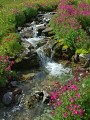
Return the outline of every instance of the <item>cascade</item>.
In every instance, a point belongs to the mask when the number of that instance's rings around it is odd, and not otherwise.
[[[51,50],[52,54],[51,52],[51,58],[47,57],[45,54],[44,50],[43,50],[45,46],[46,45],[48,44],[46,44],[36,49],[36,51],[40,59],[41,63],[42,66],[48,71],[50,75],[55,76],[59,76],[65,74],[66,74],[71,71],[70,70],[69,68],[63,68],[65,67],[61,64],[59,64],[53,61],[52,58],[54,50],[53,52],[51,48]],[[33,29],[33,38],[29,38],[25,40],[32,44],[33,48],[34,46],[35,48],[40,41],[44,41],[45,39],[44,40],[45,36],[37,36],[38,32],[37,26],[41,26],[40,25],[36,25],[34,21],[32,25]]]

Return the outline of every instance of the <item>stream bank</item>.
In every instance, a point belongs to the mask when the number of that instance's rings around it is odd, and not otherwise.
[[[47,26],[47,24],[51,18],[55,13],[51,12],[50,13],[42,14],[37,15],[40,17],[37,19],[41,21],[34,21],[31,23],[27,23],[28,27],[22,28],[23,29],[17,28],[19,29],[19,33],[21,36],[22,44],[24,45],[25,49],[24,53],[20,56],[23,58],[21,62],[20,60],[14,67],[20,71],[19,73],[19,77],[20,81],[17,81],[17,87],[22,89],[22,93],[19,97],[17,104],[14,105],[9,107],[2,107],[0,110],[1,111],[3,111],[2,113],[0,112],[0,119],[3,120],[21,120],[25,119],[28,120],[32,119],[31,120],[45,119],[47,115],[47,120],[52,118],[50,114],[50,113],[53,108],[51,108],[46,104],[43,103],[43,99],[41,99],[38,103],[36,99],[37,98],[32,99],[36,93],[37,92],[41,92],[41,94],[44,90],[47,95],[49,92],[53,90],[53,83],[52,79],[60,79],[60,82],[64,82],[68,80],[68,78],[72,77],[72,73],[70,68],[67,68],[61,64],[55,62],[52,58],[53,58],[53,54],[52,50],[53,42],[52,35],[55,34],[51,32],[52,30],[51,28]],[[40,116],[45,115],[44,118]],[[31,69],[33,68],[38,68],[36,69]]]

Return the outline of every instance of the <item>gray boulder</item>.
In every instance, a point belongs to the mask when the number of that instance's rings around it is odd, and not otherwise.
[[[85,68],[90,67],[90,53],[86,55],[86,61],[84,67],[87,67]]]
[[[10,105],[12,103],[13,99],[13,92],[8,92],[4,94],[2,101],[5,105]]]

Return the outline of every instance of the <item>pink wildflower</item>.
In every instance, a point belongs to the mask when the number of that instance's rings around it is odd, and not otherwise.
[[[65,118],[69,115],[67,113],[63,113],[63,117]]]
[[[78,93],[77,95],[76,93],[76,98],[79,98],[80,97],[80,93]]]
[[[59,84],[59,81],[57,81],[53,84]]]
[[[75,101],[74,98],[71,97],[70,100],[70,102],[74,102]]]
[[[9,62],[11,63],[12,66],[14,63],[14,61]]]
[[[9,66],[5,69],[7,71],[11,70],[11,67]]]
[[[79,88],[75,85],[71,85],[71,87],[70,88],[75,91],[79,90],[77,89]]]
[[[78,110],[78,114],[82,117],[83,116],[85,111],[83,109],[79,109],[81,110]]]
[[[78,112],[75,108],[74,110],[73,108],[72,115],[75,115],[76,114],[77,116]]]
[[[59,95],[58,96],[58,92],[55,92],[51,93],[51,100],[55,100],[58,99]]]
[[[79,82],[79,81],[78,77],[74,77],[74,81]]]
[[[55,113],[53,112],[51,112],[51,113],[53,117]]]
[[[59,106],[61,105],[61,101],[58,100],[56,103],[58,107]]]
[[[67,90],[67,85],[64,85],[63,88],[63,92]]]
[[[80,107],[78,104],[75,104],[74,107],[74,109],[76,109]]]

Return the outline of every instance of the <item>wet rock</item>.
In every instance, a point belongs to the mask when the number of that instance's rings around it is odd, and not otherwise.
[[[48,23],[52,17],[55,13],[56,12],[49,12],[43,15],[43,21],[44,23]]]
[[[34,107],[38,100],[37,101],[37,96],[35,95],[29,95],[25,97],[27,98],[26,99],[25,106],[29,108],[30,109]]]
[[[38,102],[42,100],[43,100],[44,93],[42,92],[44,91],[35,91],[35,94],[37,98]]]
[[[36,24],[36,28],[39,30],[41,30],[45,29],[46,24],[39,24],[37,26]]]
[[[49,47],[45,47],[44,50],[45,54],[47,57],[51,57],[51,48]]]
[[[53,31],[52,30],[52,28],[51,27],[47,27],[46,29],[41,32],[45,33]]]
[[[20,88],[16,88],[13,92],[6,92],[3,96],[2,101],[4,105],[8,106],[16,102],[16,97],[19,93],[20,95],[22,91]]]
[[[45,43],[46,45],[46,41],[45,40],[38,43],[37,44],[37,48],[38,48],[44,45]]]
[[[12,81],[8,84],[12,87],[17,87],[17,81]]]
[[[32,32],[31,31],[27,31],[23,33],[22,36],[24,38],[31,38],[32,36]]]
[[[48,104],[49,103],[51,98],[50,98],[49,94],[45,91],[35,91],[35,95],[37,96],[39,102],[40,101],[42,100],[43,103]]]
[[[75,63],[79,62],[79,56],[80,55],[76,54],[74,55],[73,55],[72,59]]]
[[[44,24],[38,24],[40,25],[36,25],[36,27],[38,31],[38,32],[37,36],[41,36],[42,35],[42,31],[46,28],[46,25]]]
[[[40,67],[39,63],[39,59],[37,53],[36,52],[32,54],[31,52],[28,56],[29,57],[23,57],[21,60],[14,64],[14,69],[19,70],[26,70],[34,68],[36,68]]]
[[[13,92],[8,92],[4,94],[2,101],[5,105],[10,105],[12,103],[13,99],[14,95],[13,97]]]
[[[85,68],[90,67],[90,53],[86,55],[86,59],[84,67],[87,67]]]
[[[50,102],[51,98],[49,94],[45,91],[43,91],[43,103],[48,104]]]
[[[45,78],[46,78],[46,73],[43,71],[39,72],[33,77],[33,80],[41,80]]]
[[[33,79],[33,78],[35,75],[35,73],[25,73],[27,74],[22,74],[24,75],[20,76],[20,80],[29,80]]]
[[[84,54],[81,54],[79,55],[80,63],[85,64],[86,59]]]
[[[22,27],[18,27],[17,31],[18,30],[19,33],[23,28]]]
[[[26,105],[29,109],[35,106],[35,104],[41,101],[45,104],[48,104],[50,102],[50,98],[49,94],[45,91],[36,91],[30,95],[26,97]]]
[[[59,60],[63,60],[61,59],[66,60],[71,60],[72,56],[75,54],[75,50],[73,48],[73,50],[68,46],[66,44],[63,39],[59,39],[61,40],[57,40],[57,42],[53,44],[52,48],[53,52],[54,50],[53,59],[57,61]]]
[[[90,53],[86,55],[86,59],[89,60],[90,58]]]
[[[22,38],[31,38],[33,34],[32,31],[32,27],[26,27],[19,32]]]
[[[48,27],[42,31],[43,34],[44,32],[45,36],[49,36],[51,34],[49,34],[52,30],[52,28],[50,27]]]

